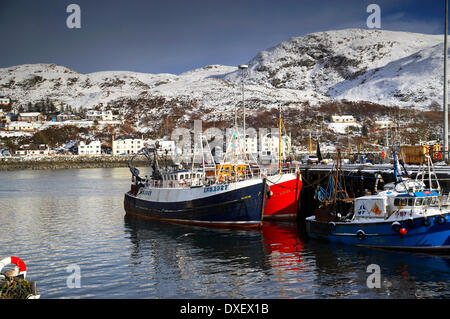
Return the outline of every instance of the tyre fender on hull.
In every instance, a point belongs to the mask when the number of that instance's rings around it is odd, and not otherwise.
[[[366,237],[366,235],[364,231],[360,229],[360,230],[357,231],[356,235],[358,239],[359,240],[361,241],[365,239]]]
[[[440,215],[435,218],[435,219],[437,223],[442,225],[446,223],[446,218],[444,216]]]

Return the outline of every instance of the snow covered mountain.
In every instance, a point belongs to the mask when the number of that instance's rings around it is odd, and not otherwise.
[[[249,82],[255,85],[265,85],[272,88],[296,90],[302,96],[302,100],[308,100],[313,103],[330,100],[368,101],[385,105],[410,106],[428,106],[433,101],[440,103],[442,96],[443,70],[443,36],[375,30],[349,29],[317,33],[293,38],[265,51],[260,52],[249,64]],[[236,73],[224,77],[231,81],[238,81],[238,74]]]
[[[425,108],[434,103],[442,104],[443,64],[443,36],[376,30],[347,29],[316,33],[290,39],[274,47],[259,53],[249,62],[249,68],[245,80],[245,91],[246,105],[252,110],[275,107],[280,103],[297,107],[306,102],[312,105],[335,100],[366,101],[391,106],[418,107]],[[241,71],[235,66],[211,65],[178,75],[170,74],[150,74],[122,71],[109,71],[84,74],[53,64],[29,64],[0,69],[0,96],[10,97],[17,106],[48,99],[77,107],[95,107],[101,103],[105,105],[122,100],[138,100],[157,97],[195,101],[202,109],[216,112],[232,110],[241,101]]]

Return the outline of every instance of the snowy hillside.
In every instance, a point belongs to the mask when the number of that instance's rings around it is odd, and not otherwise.
[[[387,31],[352,29],[316,33],[300,37],[292,38],[268,50],[260,52],[249,64],[249,82],[256,85],[263,85],[273,88],[295,89],[303,98],[314,102],[332,99],[345,99],[355,101],[363,100],[388,105],[409,106],[413,104],[419,106],[427,106],[434,100],[439,103],[442,95],[443,57],[443,36]],[[238,81],[239,72],[225,76],[227,80]]]
[[[313,104],[344,99],[355,101],[363,100],[386,105],[427,107],[433,102],[442,103],[443,59],[443,36],[373,30],[347,29],[312,34],[293,38],[258,54],[249,63],[248,75],[246,79],[246,105],[253,110],[275,107],[280,103],[294,106],[305,101]],[[157,97],[176,98],[183,100],[195,100],[202,108],[217,111],[231,110],[241,99],[241,72],[234,66],[210,65],[178,75],[170,74],[150,74],[122,71],[110,71],[82,74],[64,67],[51,64],[33,64],[16,66],[0,69],[0,96],[7,96],[14,100],[16,105],[31,103],[47,98],[77,107],[90,107],[126,99],[134,100]]]

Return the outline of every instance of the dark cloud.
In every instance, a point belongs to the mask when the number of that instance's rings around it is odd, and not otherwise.
[[[382,29],[428,33],[443,33],[443,1],[404,0],[400,1],[324,0],[320,1],[304,0],[227,0],[151,1],[95,0],[47,1],[1,0],[0,5],[0,39],[6,44],[0,52],[0,67],[29,63],[54,63],[66,66],[83,73],[105,70],[125,70],[155,73],[179,73],[209,64],[235,65],[247,62],[261,50],[271,47],[294,36],[298,36],[313,32],[350,28],[366,28],[367,6],[372,3],[380,4],[382,12]],[[81,9],[82,29],[67,29],[66,24],[66,7],[72,3],[80,4]]]

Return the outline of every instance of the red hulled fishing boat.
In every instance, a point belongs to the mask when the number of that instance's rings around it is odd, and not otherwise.
[[[284,128],[283,120],[281,116],[281,108],[280,106],[279,121],[278,144],[278,166],[276,172],[267,176],[267,182],[270,188],[270,191],[264,211],[263,215],[263,219],[268,220],[296,220],[299,205],[299,201],[302,184],[301,174],[297,164],[292,162],[293,157],[291,144]],[[282,127],[284,130],[284,140],[286,153],[290,155],[284,157],[290,160],[287,162],[283,163],[282,152]]]

